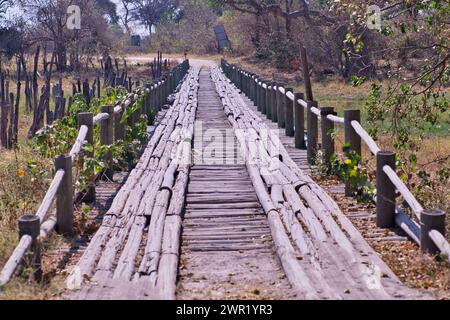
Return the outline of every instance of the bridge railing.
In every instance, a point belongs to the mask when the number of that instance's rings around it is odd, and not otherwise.
[[[323,161],[327,166],[331,166],[330,158],[335,152],[334,129],[335,125],[344,127],[345,152],[352,150],[361,157],[361,140],[365,143],[371,152],[376,158],[377,165],[376,176],[376,218],[377,226],[381,228],[392,228],[397,225],[408,234],[411,239],[418,243],[423,251],[433,254],[442,253],[450,263],[450,245],[445,238],[445,211],[424,209],[419,202],[395,172],[395,152],[381,150],[377,144],[362,126],[360,122],[360,110],[356,109],[344,110],[344,117],[339,117],[332,107],[320,107],[314,99],[304,50],[301,51],[304,58],[303,74],[305,81],[305,94],[293,90],[273,81],[264,79],[224,60],[221,63],[221,67],[227,78],[251,100],[255,103],[257,109],[269,119],[278,123],[278,128],[285,128],[285,134],[294,138],[296,148],[307,149],[308,164],[315,164],[318,148],[319,126],[320,120],[321,140],[321,145]],[[396,202],[396,196],[395,189],[399,192],[417,218],[417,222],[409,217]],[[351,185],[347,183],[345,187],[345,194],[350,197],[354,194]],[[305,137],[305,109],[306,111],[306,140]]]
[[[115,141],[124,140],[125,136],[126,124],[133,126],[143,113],[149,115],[154,111],[159,111],[166,102],[168,97],[177,87],[186,74],[189,68],[189,61],[185,60],[164,77],[152,83],[146,83],[144,88],[138,88],[133,92],[129,93],[123,101],[116,106],[101,106],[101,112],[95,116],[91,113],[81,113],[76,116],[79,128],[78,135],[68,155],[61,155],[55,158],[55,173],[49,188],[46,193],[41,204],[34,215],[26,215],[18,218],[19,236],[20,241],[0,273],[0,286],[4,285],[11,279],[26,255],[30,259],[26,262],[33,268],[33,277],[38,280],[41,276],[41,265],[40,242],[49,236],[53,230],[65,236],[72,236],[74,232],[74,196],[72,170],[72,164],[77,157],[92,156],[92,152],[81,152],[84,144],[94,145],[94,126],[100,125],[100,145],[112,145]],[[126,109],[134,104],[138,99],[142,99],[140,106],[130,117],[128,123],[122,122],[122,117]],[[88,202],[95,202],[95,184],[91,183],[84,192],[83,201]],[[104,173],[108,178],[112,179],[113,171],[113,159],[110,151],[105,157],[106,169]],[[56,200],[56,214],[49,213]]]

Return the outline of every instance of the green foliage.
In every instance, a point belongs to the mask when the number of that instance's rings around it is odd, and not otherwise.
[[[349,184],[355,192],[356,199],[360,202],[372,202],[375,190],[375,186],[371,183],[369,174],[367,172],[361,165],[361,159],[359,155],[353,151],[350,151],[344,155],[336,154],[332,155],[330,162],[332,174],[336,175],[343,181]]]
[[[133,126],[126,125],[126,132],[125,141],[116,141],[111,145],[100,145],[100,137],[99,128],[95,128],[94,133],[94,145],[88,144],[83,145],[82,150],[85,155],[92,154],[92,157],[84,156],[82,161],[75,161],[74,166],[77,170],[77,177],[76,186],[82,190],[95,181],[92,180],[106,169],[106,164],[104,160],[107,153],[111,152],[113,156],[113,162],[116,169],[128,169],[134,166],[139,156],[140,150],[144,147],[148,140],[147,133],[147,125],[148,121],[146,116],[142,116]],[[123,102],[126,97],[127,93],[124,88],[119,87],[117,88],[107,88],[105,95],[98,99],[93,99],[89,107],[82,94],[76,94],[67,116],[39,130],[32,140],[32,145],[35,151],[50,162],[57,156],[61,154],[68,154],[74,143],[78,134],[77,114],[81,112],[91,112],[96,115],[100,110],[100,105],[115,105]],[[121,120],[123,122],[130,123],[131,116],[142,106],[143,96],[126,109]],[[48,172],[39,171],[31,159],[28,164],[28,171],[33,175],[34,179],[39,179],[45,175],[48,176]]]
[[[355,75],[352,75],[351,78],[351,85],[355,87],[362,85],[366,80],[366,78],[365,76],[359,77]]]

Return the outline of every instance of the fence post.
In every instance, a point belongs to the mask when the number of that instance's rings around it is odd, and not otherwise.
[[[161,110],[160,99],[161,101],[160,94],[161,92],[160,87],[158,79],[155,83],[155,109],[156,111],[160,111]]]
[[[295,148],[300,149],[305,149],[306,147],[304,136],[304,110],[303,106],[298,103],[298,99],[304,100],[304,94],[302,93],[295,93],[294,95],[295,99],[294,104],[294,123],[295,129],[294,133],[295,137]]]
[[[64,175],[60,185],[58,189],[56,203],[56,217],[57,221],[56,228],[57,232],[65,236],[73,236],[74,232],[73,226],[74,204],[73,198],[72,165],[72,157],[70,156],[61,155],[55,158],[55,172],[61,169],[64,170]]]
[[[278,83],[274,82],[272,83],[271,96],[271,104],[272,116],[271,118],[272,122],[277,122],[278,120],[278,101],[277,97]]]
[[[376,205],[376,216],[377,226],[381,228],[391,228],[395,227],[395,187],[387,175],[383,172],[383,167],[388,164],[395,172],[395,152],[387,151],[379,151],[376,156],[377,160],[376,183],[377,196]]]
[[[77,116],[78,127],[84,125],[88,127],[88,131],[86,137],[86,142],[94,149],[93,128],[93,113],[79,113]],[[96,197],[95,182],[91,180],[91,176],[87,184],[87,188],[83,197],[83,201],[87,203],[91,203],[95,201]],[[88,151],[84,151],[84,154],[91,158],[93,157],[93,152]]]
[[[262,81],[258,78],[257,78],[256,95],[256,102],[257,110],[260,111],[261,111],[261,88],[260,81]]]
[[[261,84],[261,111],[263,115],[267,114],[266,96],[267,86],[267,82],[265,81],[264,80]],[[266,85],[266,88],[264,88],[264,85]]]
[[[293,89],[291,88],[285,88],[285,103],[284,101],[285,109],[285,113],[284,117],[285,121],[285,132],[286,136],[293,137],[294,135],[294,119],[293,102],[287,95],[288,91],[293,93]]]
[[[162,80],[161,89],[161,108],[163,108],[165,104],[166,92],[166,81],[165,76]]]
[[[310,77],[309,72],[309,68],[307,59],[307,55],[305,47],[301,46],[301,57],[303,69],[303,74],[305,85],[305,92],[307,101],[313,101],[313,95]]]
[[[239,79],[239,88],[241,92],[245,89],[244,88],[243,83],[244,85],[243,77],[243,73],[241,69],[239,67],[238,71]]]
[[[18,218],[19,236],[19,240],[25,235],[29,235],[32,239],[32,243],[30,248],[31,258],[30,262],[33,272],[32,276],[35,281],[41,280],[42,276],[41,259],[41,255],[40,244],[38,238],[40,234],[40,218],[35,215],[25,215]]]
[[[271,116],[272,111],[271,100],[272,83],[268,81],[267,86],[267,87],[265,91],[265,95],[266,111],[266,117],[269,119],[271,119],[272,115]]]
[[[114,137],[115,141],[120,141],[118,140],[124,141],[125,139],[125,135],[126,131],[125,122],[122,121],[123,114],[125,110],[124,109],[124,104],[122,104],[120,113],[114,114]]]
[[[348,152],[352,150],[361,157],[361,138],[356,132],[351,124],[353,120],[360,122],[360,110],[356,109],[348,109],[344,111],[344,140],[347,147],[344,148],[343,152]],[[345,183],[345,196],[353,196],[355,190],[351,187],[349,183]]]
[[[321,125],[322,147],[323,151],[324,161],[328,170],[331,170],[331,166],[330,162],[331,156],[335,153],[334,140],[334,124],[332,120],[327,119],[327,115],[337,115],[333,107],[320,107],[321,121]]]
[[[318,131],[318,121],[317,117],[311,110],[312,107],[317,107],[318,103],[315,101],[308,101],[307,104],[307,157],[308,163],[312,165],[315,164],[316,158],[317,147]]]
[[[426,209],[421,212],[420,219],[420,228],[421,232],[420,241],[420,246],[422,251],[432,254],[439,254],[440,250],[439,249],[431,238],[430,239],[429,233],[431,230],[435,230],[439,232],[445,237],[445,212],[441,210],[434,210]]]
[[[113,133],[114,111],[114,107],[107,105],[101,107],[101,112],[109,115],[108,119],[102,120],[100,124],[100,144],[103,146],[107,145],[110,146],[113,144],[113,137],[114,139]],[[106,169],[104,173],[107,178],[111,180],[113,179],[114,170],[113,169],[113,159],[112,150],[108,150],[105,156]]]
[[[151,108],[154,113],[156,113],[158,111],[157,100],[157,91],[155,82],[154,81],[151,87]]]
[[[249,80],[248,87],[249,93],[248,97],[252,102],[253,100],[253,75],[251,74],[249,74]]]
[[[284,95],[280,92],[279,88],[285,86],[280,84],[277,88],[277,118],[278,128],[283,128],[285,127],[284,116],[285,112],[284,101]]]
[[[248,73],[246,73],[245,78],[245,93],[248,98],[250,98],[250,77]]]
[[[253,75],[252,82],[252,100],[254,103],[256,107],[257,104],[257,80],[256,75]]]

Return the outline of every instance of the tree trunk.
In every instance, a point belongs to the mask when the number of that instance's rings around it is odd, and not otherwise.
[[[288,40],[293,41],[292,32],[292,23],[291,19],[292,19],[290,16],[286,15],[285,19],[286,37]],[[291,11],[291,5],[290,0],[286,0],[286,12],[288,15]]]
[[[55,43],[55,47],[57,58],[57,70],[60,72],[65,71],[67,67],[67,53],[65,45],[63,40],[59,40]]]

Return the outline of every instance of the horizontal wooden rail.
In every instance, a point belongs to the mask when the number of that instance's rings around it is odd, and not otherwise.
[[[335,115],[330,115],[332,114],[328,115],[327,116],[326,118],[331,121],[335,123],[337,123],[343,125],[344,125],[345,122],[343,117],[339,117]]]
[[[41,204],[36,213],[36,214],[39,218],[41,223],[44,221],[52,205],[65,174],[64,170],[61,169],[56,172],[49,188]]]
[[[96,115],[93,119],[93,123],[94,125],[100,123],[101,121],[109,119],[110,115],[107,113],[100,113]]]
[[[370,136],[364,129],[358,121],[351,121],[352,126],[356,132],[366,144],[369,148],[373,155],[375,155],[379,152],[381,151],[381,150],[375,142]]]
[[[319,109],[315,107],[312,107],[310,108],[312,113],[316,115],[319,120],[321,119],[320,111]]]
[[[383,165],[383,170],[400,193],[413,211],[418,219],[420,219],[420,216],[423,210],[423,208],[406,186],[393,169],[389,166],[385,165],[384,167]]]
[[[5,265],[2,270],[0,274],[0,287],[6,284],[10,280],[20,263],[24,256],[31,246],[32,242],[32,237],[28,235],[25,235],[21,237],[19,242]]]
[[[409,216],[406,215],[401,209],[397,207],[395,213],[396,211],[395,217],[395,221],[398,226],[414,241],[419,245],[420,245],[420,227],[415,221],[411,220]]]
[[[450,245],[443,235],[442,234],[442,233],[436,230],[433,229],[429,231],[429,236],[433,241],[439,249],[440,251],[446,255],[446,259],[449,263],[450,261]]]
[[[72,161],[74,161],[76,157],[79,153],[80,152],[85,141],[88,133],[89,128],[85,125],[81,125],[83,126],[80,126],[78,135],[74,144],[69,154],[72,158]]]
[[[32,250],[35,257],[34,267],[40,268],[40,253],[38,241],[45,239],[56,229],[60,233],[69,236],[73,235],[73,209],[74,197],[72,175],[72,163],[81,152],[83,146],[86,142],[93,143],[93,137],[92,126],[99,124],[101,128],[101,143],[114,143],[114,138],[123,140],[125,133],[125,127],[121,123],[123,111],[136,102],[142,97],[143,101],[137,115],[144,113],[149,116],[152,111],[160,110],[167,101],[169,94],[174,91],[185,76],[189,68],[189,61],[185,60],[171,71],[167,79],[159,80],[154,85],[146,84],[145,90],[138,88],[128,94],[120,104],[114,107],[110,106],[103,106],[102,111],[109,111],[99,113],[95,117],[90,113],[78,114],[79,128],[77,137],[68,155],[58,156],[55,161],[55,175],[35,215],[29,216],[24,216],[19,219],[19,230],[22,222],[23,228],[19,232],[19,243],[3,268],[0,273],[0,287],[6,284],[13,276],[28,250]],[[56,199],[56,215],[48,218],[47,217]],[[88,186],[88,193],[92,193],[90,199],[95,199],[95,186]],[[112,156],[109,152],[105,161],[112,161]],[[135,121],[132,119],[130,124],[134,125]],[[116,127],[114,134],[113,127],[115,123]],[[108,170],[112,170],[111,164]]]
[[[294,103],[294,123],[303,131],[304,112],[295,106],[300,106],[307,110],[308,162],[313,165],[316,153],[318,130],[316,121],[321,120],[322,130],[322,148],[324,148],[324,157],[329,157],[329,153],[334,149],[334,139],[326,133],[328,128],[334,128],[329,122],[343,125],[345,129],[345,141],[349,146],[347,151],[353,150],[361,157],[361,139],[365,143],[373,155],[377,156],[377,186],[378,194],[382,195],[377,203],[377,221],[383,221],[383,227],[391,227],[397,223],[414,241],[420,244],[423,250],[436,253],[436,249],[450,257],[450,246],[443,235],[445,230],[442,226],[443,216],[440,212],[425,210],[395,172],[395,155],[381,150],[374,140],[360,124],[359,110],[346,110],[343,118],[339,117],[334,113],[333,108],[319,108],[316,102],[312,100],[312,92],[308,70],[304,70],[306,99],[300,99],[304,96],[291,92],[279,84],[264,82],[259,77],[223,60],[221,66],[223,71],[231,83],[233,83],[257,105],[259,112],[266,113],[269,119],[279,123],[279,127],[284,127],[286,118],[286,108],[282,105],[277,105],[283,100],[275,99],[260,99],[259,88],[279,92]],[[419,221],[421,221],[421,225],[410,219],[395,203],[395,188],[399,191]],[[304,148],[303,137],[303,132],[295,134],[297,148]],[[346,195],[352,195],[353,191],[346,183]],[[274,111],[269,113],[263,112],[266,110]],[[437,231],[433,226],[438,226]],[[237,75],[242,73],[243,77]],[[296,96],[301,98],[296,100]],[[432,248],[434,244],[437,248]]]

